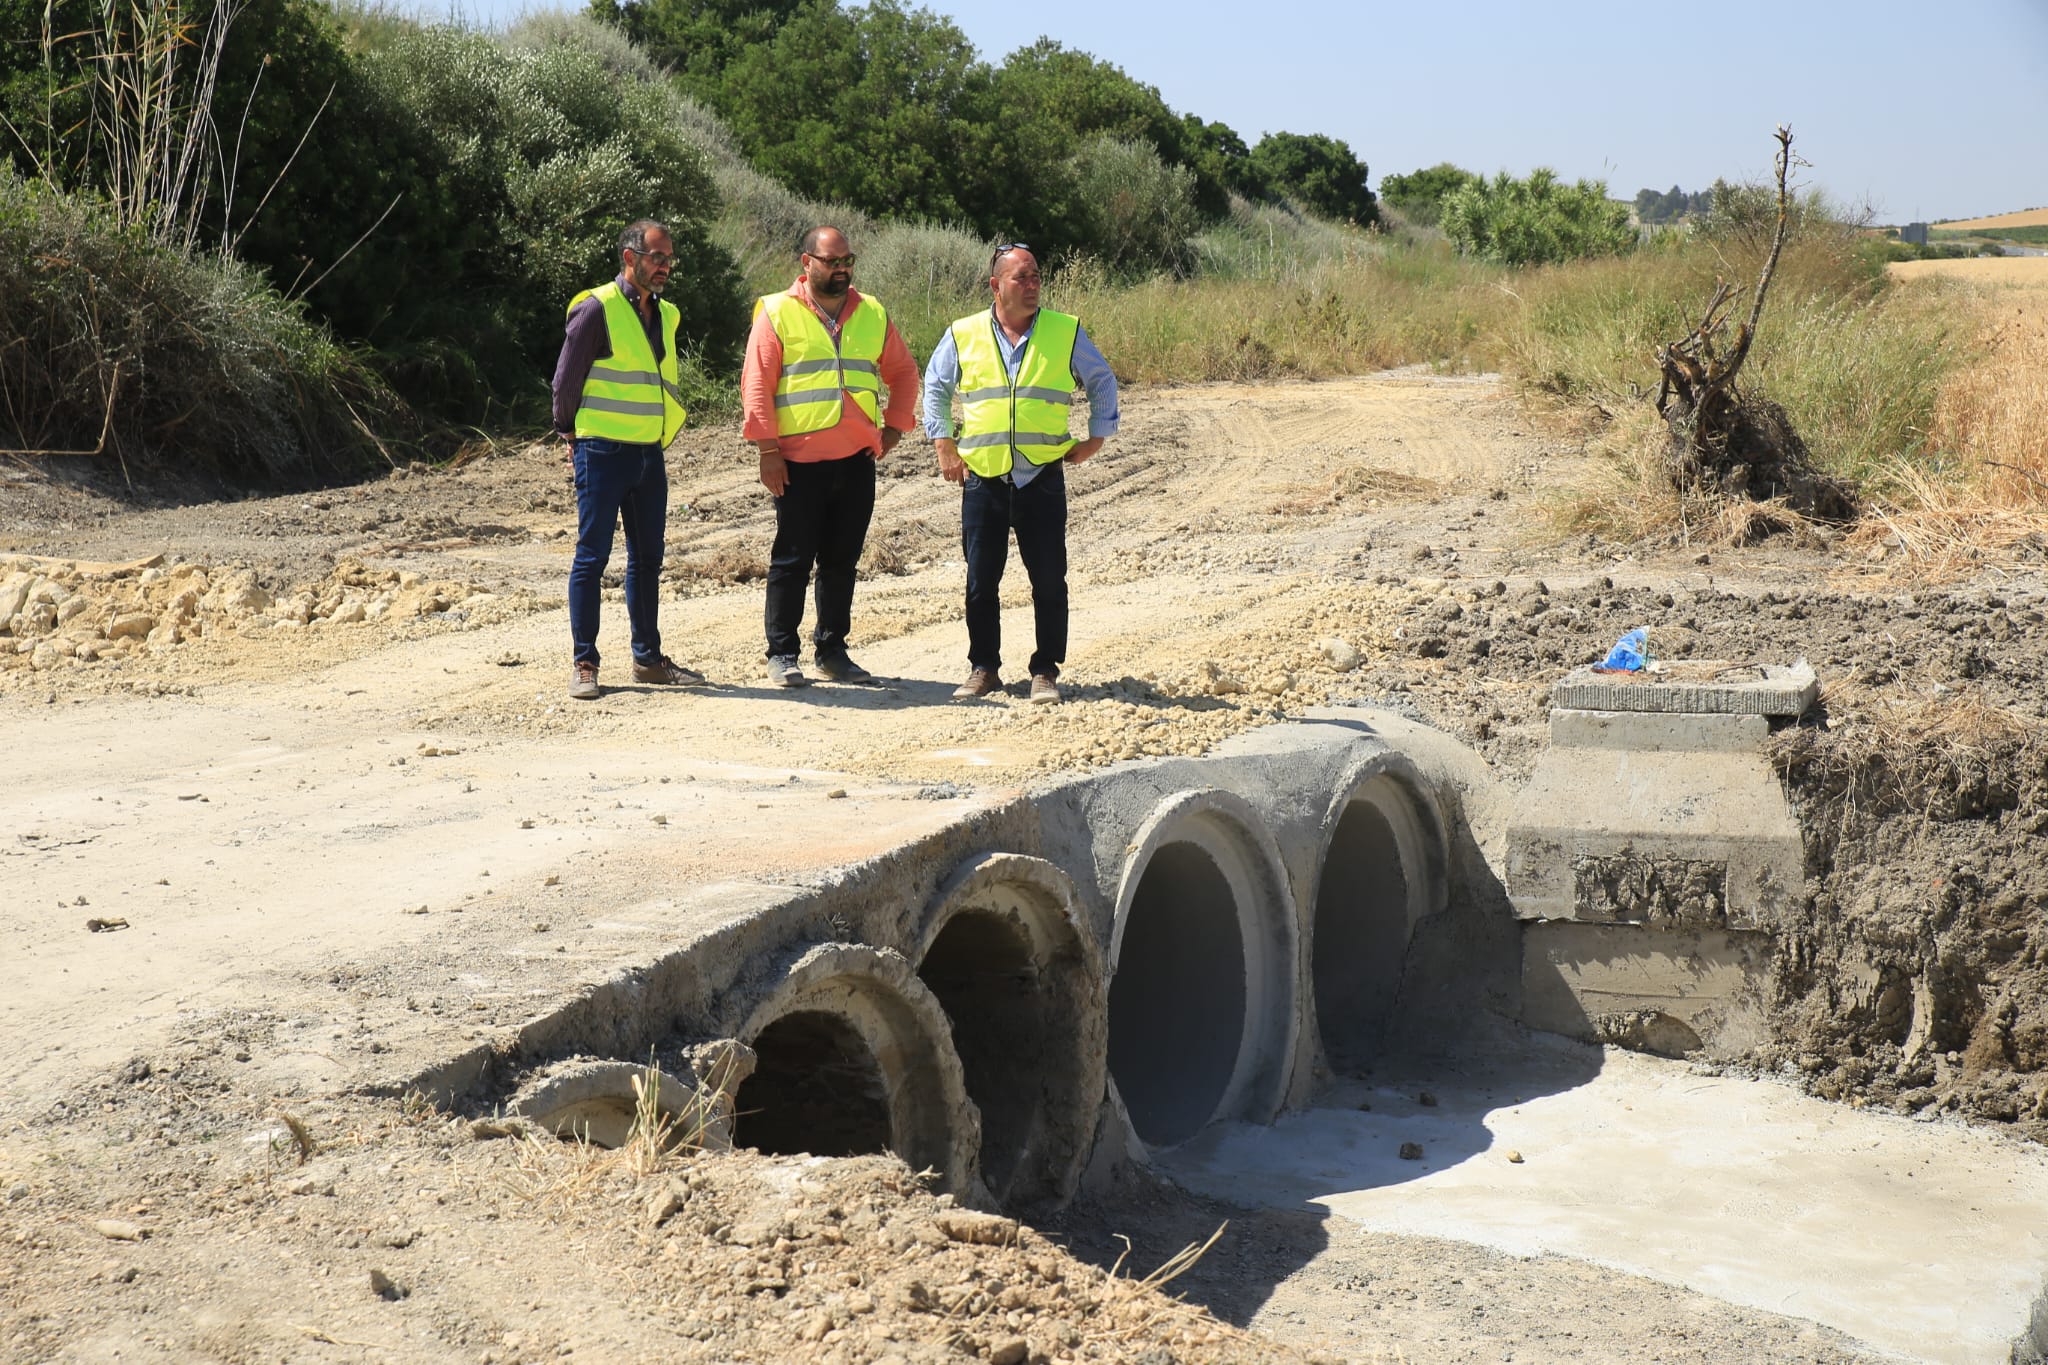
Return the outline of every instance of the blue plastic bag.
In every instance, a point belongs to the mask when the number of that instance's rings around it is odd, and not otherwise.
[[[1600,666],[1605,671],[1640,671],[1646,667],[1648,656],[1646,644],[1646,629],[1638,628],[1628,632],[1619,639]]]

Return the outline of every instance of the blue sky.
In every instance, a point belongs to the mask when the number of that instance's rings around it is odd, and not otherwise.
[[[1482,173],[1549,166],[1567,178],[1601,178],[1622,199],[1645,187],[1703,189],[1716,178],[1767,178],[1777,123],[1791,123],[1808,182],[1845,201],[1872,203],[1881,222],[1968,217],[2048,205],[2048,0],[1955,0],[1947,5],[1870,0],[1853,5],[1802,0],[1716,0],[1704,5],[1612,0],[1544,5],[1481,2],[1455,6],[1280,0],[1235,5],[1189,0],[1171,6],[1110,0],[937,0],[924,6],[951,17],[991,62],[1043,34],[1112,62],[1159,90],[1172,108],[1229,124],[1251,143],[1266,131],[1320,132],[1344,139],[1378,177],[1448,160]],[[471,19],[498,24],[536,7],[532,0],[456,0]],[[420,12],[445,16],[450,4],[418,0]]]

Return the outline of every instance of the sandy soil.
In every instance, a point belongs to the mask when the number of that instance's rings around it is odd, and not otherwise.
[[[465,1124],[347,1092],[352,1077],[516,1024],[572,976],[629,961],[650,900],[733,878],[794,880],[891,845],[1049,774],[1147,754],[1201,752],[1231,733],[1337,697],[1393,700],[1463,739],[1513,781],[1544,742],[1549,683],[1638,624],[1664,657],[1811,659],[1829,687],[1827,724],[1782,736],[1778,757],[1811,828],[1809,908],[1782,945],[1778,1035],[1751,1060],[1845,1102],[1948,1108],[2019,1134],[2048,1133],[2048,968],[2042,547],[1940,588],[1914,582],[1895,546],[1868,550],[1560,542],[1542,512],[1586,457],[1532,423],[1490,380],[1401,373],[1341,382],[1132,392],[1124,435],[1070,478],[1075,607],[1065,706],[946,700],[965,668],[956,495],[914,444],[887,461],[856,610],[855,655],[884,681],[780,693],[762,679],[759,588],[773,515],[732,432],[689,432],[673,453],[665,646],[713,682],[685,692],[630,683],[622,602],[607,602],[603,699],[569,702],[563,592],[574,500],[557,453],[538,448],[343,489],[196,504],[112,496],[109,479],[0,470],[0,732],[14,777],[0,800],[0,935],[10,967],[0,1027],[0,1354],[23,1359],[952,1359],[1283,1360],[1305,1351],[1410,1362],[1498,1358],[1504,1331],[1518,1359],[1853,1360],[1851,1342],[1571,1261],[1518,1261],[1450,1245],[1243,1218],[1185,1281],[1216,1316],[1177,1306],[1137,1281],[1223,1219],[1198,1201],[1150,1187],[1076,1210],[1056,1233],[1106,1267],[1126,1232],[1138,1246],[1112,1277],[1024,1229],[969,1228],[886,1160],[816,1164],[744,1154],[627,1162],[521,1141],[480,1141]],[[1351,1294],[1375,1307],[1341,1342],[1316,1328],[1317,1305]],[[1013,658],[1029,637],[1027,585],[1015,564],[1005,594]]]

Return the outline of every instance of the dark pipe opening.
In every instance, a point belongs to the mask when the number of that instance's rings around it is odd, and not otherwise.
[[[845,1019],[828,1013],[809,1011],[785,1015],[764,1028],[752,1044],[758,1059],[754,1072],[740,1087],[735,1100],[734,1145],[755,1148],[764,1153],[839,1156],[879,1153],[890,1149],[891,1121],[882,1074],[866,1043]]]
[[[1318,889],[1313,921],[1312,972],[1318,1024],[1329,1063],[1338,1072],[1354,1074],[1369,1065],[1382,1046],[1398,994],[1406,952],[1408,928],[1408,886],[1394,829],[1370,801],[1349,801],[1333,835]]]
[[[1153,1146],[1173,1145],[1190,1137],[1214,1116],[1233,1078],[1247,1018],[1246,956],[1236,906],[1228,882],[1210,855],[1194,844],[1179,842],[1162,845],[1146,866],[1127,912],[1109,998],[1109,1066],[1139,1139]]]
[[[980,1110],[982,1122],[981,1170],[984,1182],[997,1199],[1043,1195],[1051,1191],[1018,1187],[1019,1167],[1026,1153],[1043,1145],[1049,1099],[1067,1059],[1049,1054],[1048,999],[1027,942],[1012,925],[992,914],[965,911],[955,914],[932,942],[918,973],[947,1013],[969,1096]]]

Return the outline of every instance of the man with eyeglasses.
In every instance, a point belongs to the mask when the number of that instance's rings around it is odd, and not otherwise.
[[[568,307],[565,337],[552,382],[555,432],[572,443],[571,461],[578,505],[578,534],[569,580],[568,601],[573,648],[570,698],[589,701],[600,696],[598,637],[602,583],[616,528],[623,523],[627,549],[625,592],[635,682],[696,685],[706,680],[662,652],[658,621],[659,577],[663,562],[668,488],[664,454],[687,418],[680,396],[677,350],[678,308],[659,298],[672,270],[673,244],[669,233],[658,221],[637,220],[620,236],[621,272],[612,282],[577,294]]]
[[[799,634],[805,595],[816,567],[816,619],[812,638],[817,670],[828,680],[866,684],[873,676],[848,655],[855,573],[875,503],[877,464],[913,424],[918,371],[907,346],[879,302],[851,287],[855,256],[840,229],[818,225],[805,234],[798,248],[799,275],[787,291],[762,297],[756,305],[742,376],[743,436],[758,449],[760,481],[774,499],[776,525],[766,582],[765,626],[768,681],[780,687],[803,687]]]
[[[1036,647],[1028,662],[1030,702],[1056,704],[1062,699],[1057,680],[1068,644],[1065,465],[1087,461],[1116,432],[1119,418],[1117,384],[1109,366],[1074,316],[1039,307],[1041,277],[1038,262],[1026,243],[998,244],[991,259],[992,309],[957,320],[942,336],[923,374],[924,429],[937,448],[940,473],[962,487],[962,538],[967,567],[966,605],[970,672],[953,697],[978,699],[1000,687],[1001,633],[999,592],[1012,532],[1032,587]],[[1088,437],[1077,442],[1068,427],[1075,388],[1085,389],[1089,403]],[[953,407],[956,394],[962,402],[962,419],[955,433]]]

